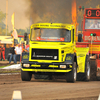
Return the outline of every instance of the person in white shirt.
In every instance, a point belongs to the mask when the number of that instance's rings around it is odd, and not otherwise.
[[[22,48],[19,43],[18,46],[15,47],[16,57],[16,58],[20,58],[20,63],[21,61],[22,49]]]
[[[94,23],[88,28],[93,29],[98,29],[99,28],[100,30],[100,23],[99,25],[98,20],[94,20]]]

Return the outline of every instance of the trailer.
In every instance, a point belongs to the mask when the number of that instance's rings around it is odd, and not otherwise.
[[[78,34],[78,43],[77,41],[76,45],[87,45],[85,46],[89,47],[89,55],[91,60],[94,59],[95,59],[94,64],[95,62],[95,66],[91,66],[91,68],[92,70],[90,71],[95,73],[92,75],[95,75],[97,79],[100,79],[100,8],[85,8],[83,17],[82,26],[82,33],[80,34]]]

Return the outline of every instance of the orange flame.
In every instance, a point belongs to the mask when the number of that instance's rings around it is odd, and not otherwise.
[[[74,25],[77,21],[77,17],[76,6],[76,0],[72,0],[72,22]]]
[[[76,0],[72,0],[72,24],[76,25],[75,26],[75,30],[76,38],[77,38],[78,33],[78,29],[77,25],[78,27],[77,18],[77,13],[76,4]],[[77,42],[77,39],[76,40]]]

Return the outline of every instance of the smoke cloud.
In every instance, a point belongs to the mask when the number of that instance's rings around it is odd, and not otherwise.
[[[59,23],[66,22],[71,22],[70,19],[71,21],[70,15],[71,17],[71,1],[69,0],[61,0],[63,1],[59,0],[28,0],[29,3],[30,1],[30,7],[28,11],[27,11],[30,18],[32,18],[33,23],[38,22],[61,22]]]
[[[30,5],[28,10],[27,11],[28,18],[29,18],[32,24],[35,23],[40,22],[44,22],[44,23],[48,22],[52,23],[56,22],[57,23],[72,23],[71,8],[72,10],[72,0],[26,0]],[[77,10],[77,21],[79,24],[80,26],[83,18],[84,11],[79,12],[78,8],[80,7],[78,6],[84,6],[84,8],[91,8],[89,7],[95,8],[99,6],[98,4],[100,4],[100,0],[76,0]],[[79,30],[81,30],[80,27],[79,25]]]

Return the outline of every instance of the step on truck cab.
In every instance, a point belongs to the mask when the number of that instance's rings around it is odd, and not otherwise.
[[[54,23],[39,23],[31,25],[31,29],[29,45],[29,51],[28,53],[26,52],[22,54],[21,71],[21,77],[22,81],[30,81],[32,77],[32,74],[34,74],[35,79],[37,74],[38,75],[42,76],[43,75],[48,75],[49,79],[52,79],[52,75],[65,75],[66,81],[69,82],[75,82],[77,79],[77,74],[79,77],[82,73],[81,79],[82,78],[85,80],[89,80],[90,78],[90,68],[88,56],[89,48],[85,46],[76,45],[78,46],[76,48],[75,35],[75,29],[74,25],[70,24]]]

